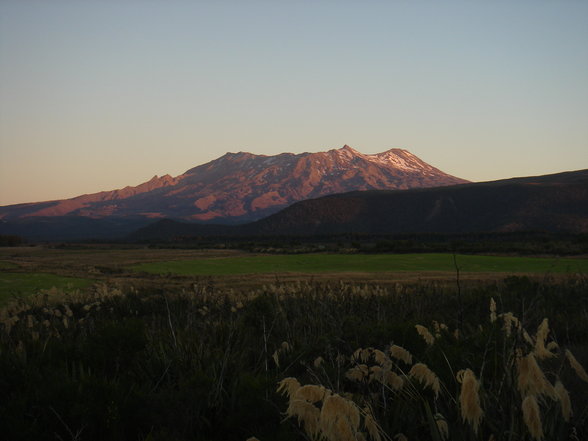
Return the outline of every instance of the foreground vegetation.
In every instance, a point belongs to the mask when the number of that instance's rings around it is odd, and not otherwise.
[[[580,277],[536,282],[525,278],[509,277],[502,282],[472,289],[417,283],[384,288],[352,284],[278,283],[243,292],[195,284],[190,291],[118,289],[101,284],[88,292],[66,293],[54,289],[3,308],[0,319],[0,424],[4,440],[244,440],[254,435],[260,440],[348,439],[475,440],[587,439],[588,435],[588,377],[582,367],[588,360],[588,281]]]

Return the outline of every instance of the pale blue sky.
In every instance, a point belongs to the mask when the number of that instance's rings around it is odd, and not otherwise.
[[[588,168],[588,1],[238,1],[60,1],[0,0],[0,205],[54,199],[138,184],[156,175],[176,175],[232,150],[264,154],[326,150],[348,144],[366,154],[397,147],[405,148],[440,169],[463,178],[479,181]]]

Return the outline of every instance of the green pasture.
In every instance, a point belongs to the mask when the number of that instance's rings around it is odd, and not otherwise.
[[[93,282],[87,279],[67,277],[44,273],[22,273],[0,272],[0,306],[13,298],[27,296],[35,294],[44,289],[57,288],[67,292],[87,287]]]
[[[160,274],[197,275],[224,275],[278,273],[326,273],[359,272],[436,271],[455,272],[454,258],[452,254],[381,254],[375,255],[353,254],[303,254],[299,255],[264,255],[218,258],[203,258],[195,260],[180,260],[139,264],[132,267],[136,271]],[[457,264],[461,272],[540,273],[588,273],[588,259],[487,256],[473,255],[456,255]]]
[[[18,265],[14,263],[5,261],[0,261],[0,270],[8,270],[18,268]]]

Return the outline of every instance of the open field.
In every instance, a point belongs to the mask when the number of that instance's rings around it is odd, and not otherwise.
[[[450,254],[422,254],[314,254],[292,255],[263,255],[215,258],[146,263],[133,266],[135,270],[153,273],[169,273],[183,275],[218,275],[284,273],[325,273],[396,272],[400,271],[421,272],[434,271],[456,273],[456,263],[460,271],[469,272],[534,273],[588,273],[588,259],[573,259],[464,255],[454,256]]]
[[[455,283],[456,271],[452,254],[263,254],[232,250],[195,250],[183,249],[115,248],[104,246],[81,247],[64,249],[38,247],[0,248],[0,279],[11,292],[27,293],[32,287],[48,289],[54,286],[64,286],[68,283],[35,276],[41,283],[28,282],[29,277],[22,276],[20,286],[16,276],[7,274],[52,274],[56,276],[93,280],[113,284],[164,288],[175,287],[187,287],[196,282],[204,280],[217,286],[251,288],[276,281],[291,282],[308,280],[323,281],[340,281],[384,285],[422,281]],[[523,275],[538,278],[547,276],[560,277],[575,273],[588,274],[588,259],[583,257],[571,258],[466,255],[459,254],[456,258],[462,282],[498,281],[509,275]]]
[[[14,298],[34,294],[52,288],[56,288],[64,292],[71,292],[88,287],[94,282],[88,279],[58,276],[53,274],[41,273],[24,273],[0,272],[0,306]]]

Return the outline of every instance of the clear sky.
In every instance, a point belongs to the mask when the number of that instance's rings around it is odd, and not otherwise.
[[[347,144],[364,153],[375,153],[396,147],[405,148],[443,171],[474,181],[489,180],[588,168],[588,1],[495,1],[487,0],[455,1],[250,1],[0,0],[0,205],[55,199],[138,184],[156,175],[176,175],[228,152],[245,151],[260,154],[329,150]]]

